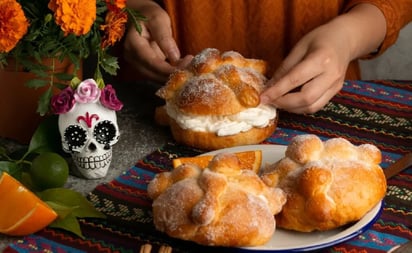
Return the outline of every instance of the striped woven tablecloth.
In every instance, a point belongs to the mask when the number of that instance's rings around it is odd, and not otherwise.
[[[114,180],[98,186],[88,196],[89,200],[100,210],[109,216],[106,220],[98,219],[80,219],[81,227],[86,239],[82,239],[61,230],[48,228],[10,244],[4,252],[140,252],[141,245],[150,244],[153,252],[166,252],[171,249],[175,252],[221,252],[228,249],[222,249],[200,246],[193,243],[172,239],[154,230],[151,217],[151,202],[146,193],[147,182],[158,172],[170,170],[172,158],[183,156],[191,156],[202,154],[202,150],[197,150],[173,143],[169,144],[146,156]],[[278,127],[271,137],[263,143],[287,145],[292,137],[301,134],[310,133],[315,134],[324,139],[335,137],[343,137],[355,144],[372,143],[381,149],[383,156],[382,167],[386,168],[403,154],[412,151],[412,81],[346,81],[342,90],[322,111],[312,115],[299,115],[281,112]],[[319,252],[385,252],[394,246],[412,239],[412,168],[409,168],[388,181],[388,189],[384,201],[382,213],[373,225],[363,233],[349,240],[333,246],[319,250]]]

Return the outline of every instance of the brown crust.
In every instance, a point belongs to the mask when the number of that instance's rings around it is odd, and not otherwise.
[[[260,100],[259,95],[263,90],[267,79],[265,75],[267,63],[262,60],[245,58],[237,52],[231,51],[221,53],[218,49],[207,48],[195,56],[189,65],[184,69],[178,70],[170,75],[168,82],[155,93],[159,96],[164,99],[169,103],[175,105],[179,111],[186,114],[197,115],[230,115],[238,113],[248,108],[258,107]]]
[[[186,83],[175,96],[171,102],[176,105],[179,110],[180,111],[187,114],[198,115],[226,115],[235,114],[245,109],[238,100],[235,93],[226,85],[225,85],[219,80],[214,77],[205,77],[194,77],[186,82]]]
[[[207,168],[202,168],[190,163],[182,164],[171,171],[157,174],[154,179],[149,182],[147,190],[149,197],[153,199],[153,221],[156,228],[172,237],[193,241],[204,245],[233,247],[240,246],[254,246],[266,243],[272,236],[275,230],[275,225],[274,215],[280,211],[286,200],[286,196],[283,191],[267,186],[254,171],[241,169],[239,161],[233,153],[221,153],[214,156]]]
[[[183,129],[172,119],[168,120],[170,125],[172,134],[175,140],[180,143],[193,147],[205,150],[215,150],[229,147],[245,145],[257,144],[262,142],[272,134],[276,128],[277,122],[277,117],[269,123],[267,127],[261,128],[252,128],[251,130],[233,135],[227,136],[218,136],[214,133],[206,132],[201,132]]]
[[[227,116],[234,115],[247,109],[258,107],[260,103],[260,93],[265,89],[267,64],[264,60],[246,58],[234,51],[221,52],[213,48],[207,48],[195,56],[189,65],[184,69],[178,70],[171,75],[166,85],[159,89],[156,94],[165,100],[167,105],[176,109],[178,114],[198,116]],[[156,109],[155,118],[156,122],[162,125],[170,125],[173,136],[176,141],[186,145],[205,150],[212,150],[241,145],[258,144],[270,136],[276,128],[277,117],[265,128],[253,128],[249,131],[233,135],[220,137],[214,133],[192,131],[181,128],[174,119],[170,119],[164,107],[160,107]]]
[[[301,135],[293,138],[286,151],[284,158],[265,169],[261,178],[269,185],[283,189],[288,195],[287,202],[283,208],[281,213],[276,216],[278,227],[305,232],[316,230],[322,231],[336,228],[360,219],[384,197],[386,190],[386,181],[382,168],[378,165],[381,161],[381,152],[377,147],[367,144],[356,146],[342,138],[333,138],[323,142],[315,135]]]

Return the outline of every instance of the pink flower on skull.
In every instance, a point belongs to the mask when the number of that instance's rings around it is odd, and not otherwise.
[[[112,86],[110,85],[106,85],[103,90],[100,98],[100,102],[106,107],[113,110],[117,111],[121,109],[123,107],[123,103],[117,98],[116,93]]]
[[[74,97],[76,101],[76,102],[83,103],[91,103],[95,102],[99,99],[101,92],[101,91],[98,87],[96,82],[92,79],[87,79],[80,83],[75,92]]]
[[[76,102],[81,103],[95,103],[99,101],[105,107],[112,110],[117,111],[122,109],[123,103],[117,98],[115,89],[110,84],[105,86],[103,89],[99,89],[97,84],[94,79],[86,79],[78,85],[76,90],[69,86],[62,90],[59,94],[55,95],[51,98],[50,104],[52,112],[56,114],[63,114],[71,111],[74,106]]]
[[[66,88],[62,90],[59,94],[52,97],[51,100],[51,107],[52,111],[56,114],[60,114],[68,112],[72,109],[75,103],[74,94],[74,90],[70,87],[66,87]]]

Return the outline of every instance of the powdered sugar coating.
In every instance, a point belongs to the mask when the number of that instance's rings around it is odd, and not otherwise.
[[[264,184],[256,173],[249,170],[241,170],[239,162],[234,154],[222,153],[215,156],[207,168],[203,169],[199,175],[186,171],[189,178],[173,177],[173,173],[180,173],[182,165],[169,172],[164,172],[165,177],[156,175],[157,180],[152,180],[149,184],[150,188],[163,188],[154,186],[151,184],[166,184],[170,185],[153,201],[153,216],[155,225],[157,229],[166,233],[170,236],[186,240],[192,240],[198,243],[208,245],[233,246],[247,246],[263,244],[271,237],[275,230],[275,221],[273,216],[280,211],[286,200],[284,192],[279,189],[276,190]],[[173,178],[179,178],[177,182],[169,181]],[[164,178],[165,182],[160,180]]]
[[[260,60],[246,59],[236,51],[228,51],[221,54],[217,49],[207,48],[195,56],[187,69],[175,74],[165,87],[158,92],[166,101],[166,111],[169,117],[175,120],[178,125],[183,129],[193,130],[199,132],[213,132],[220,136],[227,136],[249,131],[253,128],[266,128],[277,116],[276,108],[260,104],[259,95],[264,90],[266,79],[265,74],[266,63]]]
[[[353,144],[348,140],[343,138],[333,138],[323,141],[317,136],[312,134],[294,136],[285,153],[285,157],[273,165],[266,168],[262,175],[263,180],[268,184],[282,188],[288,195],[288,199],[281,213],[276,216],[277,223],[280,227],[304,232],[309,232],[315,230],[326,230],[333,229],[351,222],[358,220],[384,197],[386,190],[386,180],[382,169],[379,165],[381,161],[381,152],[377,147],[370,144],[365,144],[357,146]]]
[[[219,115],[228,115],[240,112],[248,107],[256,107],[259,103],[259,95],[263,90],[267,80],[264,75],[266,70],[266,61],[249,59],[243,57],[238,53],[233,51],[225,52],[221,55],[217,49],[211,48],[206,48],[194,57],[188,67],[184,70],[178,70],[176,74],[172,74],[171,77],[165,87],[159,90],[158,94],[164,98],[169,102],[174,103],[182,112],[196,115],[204,115],[208,114]]]
[[[177,107],[190,107],[194,106],[201,107],[206,107],[206,110],[212,110],[215,106],[223,104],[228,100],[223,97],[219,95],[225,92],[223,91],[229,88],[221,84],[221,81],[217,80],[212,74],[209,74],[198,77],[194,77],[188,81],[184,87],[180,90],[175,99]]]
[[[190,64],[190,68],[194,69],[194,70],[198,69],[203,65],[207,63],[212,61],[215,57],[219,55],[220,53],[217,49],[211,48],[206,48],[196,55],[195,55]]]
[[[185,69],[179,69],[171,75],[165,86],[164,86],[155,93],[166,101],[166,105],[156,108],[155,119],[161,125],[170,126],[172,134],[175,140],[183,144],[205,150],[210,150],[237,145],[256,144],[269,137],[276,127],[278,121],[276,107],[268,105],[264,107],[260,100],[260,94],[265,88],[267,63],[262,60],[245,58],[235,51],[220,53],[217,49],[207,48],[195,56]],[[202,123],[206,120],[206,124]]]
[[[231,50],[229,51],[227,51],[222,53],[222,57],[223,59],[230,58],[243,58],[243,56],[238,52]]]

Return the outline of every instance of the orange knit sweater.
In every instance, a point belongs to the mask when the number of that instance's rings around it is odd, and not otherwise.
[[[235,50],[247,57],[265,59],[270,63],[270,71],[274,71],[298,40],[311,30],[325,23],[359,3],[367,2],[376,5],[385,15],[387,22],[387,32],[386,37],[380,48],[378,53],[372,56],[378,55],[395,42],[400,29],[412,19],[412,0],[351,0],[347,1],[341,0],[228,0],[163,0],[164,6],[171,18],[174,35],[182,54],[196,54],[205,48],[212,47],[217,48],[222,51]],[[348,69],[346,79],[360,79],[360,74],[357,62],[352,62]]]

